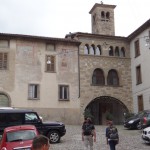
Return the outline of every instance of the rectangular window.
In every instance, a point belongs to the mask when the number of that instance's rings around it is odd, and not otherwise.
[[[67,85],[59,85],[59,100],[69,100],[69,86]]]
[[[49,51],[55,51],[55,45],[53,44],[46,44],[46,50]]]
[[[137,40],[137,42],[136,40],[134,44],[135,48],[135,57],[138,57],[140,54],[140,47],[139,40]]]
[[[46,58],[46,72],[55,72],[55,56],[49,55],[47,55]]]
[[[144,110],[143,103],[143,95],[139,95],[141,96],[138,96],[138,111],[143,111]]]
[[[9,48],[9,41],[5,40],[0,40],[0,48]]]
[[[31,84],[29,85],[28,94],[28,98],[31,99],[36,99],[34,100],[39,99],[39,85],[37,84]]]
[[[137,85],[142,83],[141,68],[140,64],[139,66],[136,67],[136,81]]]
[[[0,53],[0,70],[6,70],[8,67],[8,54],[6,53]]]

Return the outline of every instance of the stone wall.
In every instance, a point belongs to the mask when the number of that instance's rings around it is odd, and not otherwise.
[[[80,46],[80,86],[81,92],[80,90],[81,98],[80,96],[81,108],[81,112],[82,114],[84,110],[91,101],[98,97],[103,96],[108,96],[113,97],[117,99],[123,103],[128,109],[129,111],[133,111],[132,88],[131,90],[131,63],[129,47],[128,43],[123,40],[118,40],[118,41],[114,39],[110,40],[89,38],[87,37],[83,38],[82,36],[82,43]],[[105,81],[105,85],[103,86],[96,86],[92,85],[92,76],[93,72],[96,68],[100,68],[104,71]],[[98,56],[94,55],[85,55],[84,52],[84,45],[88,43],[90,45],[94,43],[96,45],[100,44],[102,47],[102,55]],[[107,85],[107,78],[108,72],[110,69],[114,69],[117,71],[119,78],[119,86],[111,86]],[[125,57],[112,56],[109,56],[108,51],[108,49],[110,45],[117,46],[122,47],[122,45],[125,49],[126,55]],[[109,46],[105,47],[101,44],[104,43],[104,40]]]

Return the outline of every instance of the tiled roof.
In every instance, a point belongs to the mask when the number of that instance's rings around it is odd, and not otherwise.
[[[74,43],[78,45],[80,45],[78,44],[82,43],[74,39],[59,38],[48,37],[40,36],[29,35],[15,34],[4,33],[0,33],[0,39],[4,38],[7,39],[22,39],[37,40],[49,42],[55,42],[53,43],[58,42],[70,43]]]
[[[65,36],[66,38],[71,37],[72,38],[80,36],[79,37],[85,36],[83,37],[97,38],[113,39],[118,40],[127,40],[127,38],[125,37],[120,36],[108,35],[96,34],[86,33],[80,32],[77,32],[68,34]]]

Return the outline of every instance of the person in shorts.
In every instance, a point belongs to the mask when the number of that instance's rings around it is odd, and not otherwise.
[[[86,118],[84,122],[83,121],[82,130],[82,141],[84,142],[85,150],[88,150],[88,146],[90,146],[90,150],[93,150],[93,139],[95,143],[96,141],[96,134],[94,125],[91,120],[91,118]]]

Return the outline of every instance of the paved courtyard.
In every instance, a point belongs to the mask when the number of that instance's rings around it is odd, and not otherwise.
[[[141,138],[141,131],[139,130],[128,130],[126,129],[122,126],[117,126],[119,133],[120,139],[120,143],[116,146],[117,150],[150,150],[150,145],[143,142]],[[56,144],[51,144],[51,146],[50,150],[84,150],[83,141],[82,143],[81,136],[81,126],[77,125],[66,125],[67,134],[61,139],[60,143]],[[106,126],[94,126],[96,127],[97,139],[96,143],[94,145],[94,150],[109,150],[109,148],[107,144],[106,146],[105,131]]]

